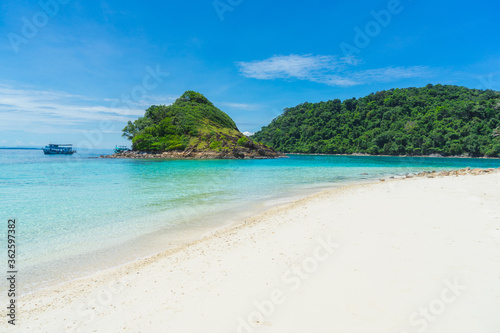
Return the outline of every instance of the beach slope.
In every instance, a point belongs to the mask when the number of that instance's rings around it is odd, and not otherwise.
[[[407,179],[352,186],[325,191],[282,207],[274,208],[239,225],[214,232],[193,243],[123,266],[38,292],[19,299],[17,331],[22,332],[336,332],[382,333],[441,332],[498,332],[500,328],[500,192],[500,172],[490,175]]]

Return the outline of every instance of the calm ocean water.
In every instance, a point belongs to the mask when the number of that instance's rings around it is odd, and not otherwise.
[[[265,160],[149,160],[97,159],[100,154],[111,154],[111,150],[80,151],[74,156],[45,156],[41,150],[0,150],[0,216],[5,222],[0,238],[4,249],[7,218],[18,218],[17,234],[20,287],[23,293],[90,273],[97,270],[118,265],[199,236],[217,227],[229,224],[264,208],[329,187],[383,177],[427,170],[453,169],[467,167],[500,167],[500,160],[476,159],[373,157],[351,156],[292,156],[287,159]]]

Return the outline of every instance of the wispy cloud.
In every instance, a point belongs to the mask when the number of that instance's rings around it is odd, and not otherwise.
[[[2,119],[1,129],[7,129],[13,125],[22,125],[23,130],[33,130],[45,132],[49,132],[56,127],[66,128],[70,126],[77,126],[84,129],[85,124],[96,123],[103,121],[122,123],[135,118],[144,114],[144,109],[155,102],[165,101],[161,104],[171,101],[165,96],[152,96],[141,101],[133,102],[110,98],[104,99],[97,99],[84,96],[70,94],[65,92],[12,87],[11,85],[0,84],[0,115]]]
[[[350,86],[373,83],[374,82],[388,82],[406,78],[427,77],[433,74],[432,70],[425,66],[389,67],[357,71],[352,69],[360,63],[356,58],[344,58],[327,55],[308,55],[298,55],[276,56],[264,60],[247,62],[236,62],[241,74],[246,77],[265,80],[282,79],[294,79],[303,80],[326,84],[332,86]]]
[[[261,106],[263,105],[253,104],[241,103],[225,102],[221,102],[219,103],[215,103],[222,107],[226,107],[235,109],[250,110],[256,110],[263,107]]]
[[[240,70],[243,76],[260,79],[296,78],[303,79],[309,79],[319,72],[330,71],[335,71],[343,67],[343,63],[333,56],[311,55],[289,55],[287,56],[276,56],[262,61],[242,62],[236,63],[240,66]]]

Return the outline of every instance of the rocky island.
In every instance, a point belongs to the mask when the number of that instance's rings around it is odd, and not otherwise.
[[[264,144],[255,141],[241,133],[232,119],[225,113],[216,107],[202,94],[192,91],[187,91],[171,105],[152,106],[147,109],[144,116],[139,118],[133,122],[129,121],[123,131],[123,136],[132,141],[132,150],[101,157],[106,158],[174,158],[197,159],[257,159],[287,157]]]

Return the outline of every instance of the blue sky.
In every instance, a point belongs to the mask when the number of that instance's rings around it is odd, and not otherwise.
[[[232,117],[241,131],[253,133],[266,125],[286,108],[302,103],[364,96],[372,92],[397,87],[423,86],[429,83],[455,84],[475,88],[500,90],[500,4],[493,0],[474,3],[468,1],[380,0],[370,1],[290,1],[236,0],[147,1],[45,0],[39,1],[7,0],[0,3],[0,146],[41,146],[51,142],[68,142],[84,148],[108,148],[129,142],[121,137],[121,130],[128,120],[135,120],[149,105],[171,103],[186,90],[199,91]]]

